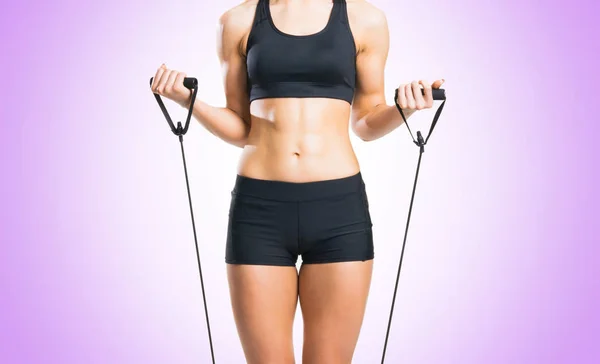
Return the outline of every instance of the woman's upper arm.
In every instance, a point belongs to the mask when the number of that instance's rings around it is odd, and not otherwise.
[[[358,28],[359,51],[357,55],[356,64],[357,73],[355,94],[352,107],[352,122],[356,123],[378,105],[385,104],[384,71],[387,59],[389,48],[389,31],[386,17],[382,11],[366,3],[360,4],[368,8],[363,11],[359,21]]]
[[[217,50],[223,76],[224,88],[226,100],[226,107],[234,112],[242,118],[246,123],[250,123],[249,98],[247,91],[247,75],[245,59],[241,51],[241,43],[249,29],[245,24],[244,18],[246,9],[239,8],[239,6],[228,11],[220,17],[219,22],[217,40]]]

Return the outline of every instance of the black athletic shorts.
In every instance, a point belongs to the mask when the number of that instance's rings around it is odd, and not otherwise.
[[[300,254],[304,263],[321,263],[371,260],[374,256],[372,225],[364,182],[359,171],[356,175],[337,179],[303,183],[263,180],[237,175],[230,205],[226,249],[226,262],[232,264],[244,264],[294,266]]]

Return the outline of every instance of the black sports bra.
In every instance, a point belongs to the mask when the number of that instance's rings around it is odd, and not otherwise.
[[[316,97],[340,99],[352,103],[356,80],[356,49],[354,39],[349,26],[345,0],[334,0],[329,20],[324,29],[316,33],[308,35],[294,35],[281,32],[274,24],[270,11],[269,0],[259,0],[253,24],[248,38],[246,63],[248,78],[248,90],[250,101],[263,98],[306,97]]]

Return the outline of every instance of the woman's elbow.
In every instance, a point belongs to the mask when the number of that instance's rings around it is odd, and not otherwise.
[[[244,126],[242,130],[240,132],[236,133],[226,140],[229,144],[231,144],[240,148],[244,148],[248,143],[250,131],[250,127],[249,123],[245,122],[244,121]]]
[[[244,139],[237,139],[228,141],[228,143],[239,148],[243,149],[247,144],[248,140],[247,138],[242,138]]]
[[[376,138],[371,131],[366,123],[367,122],[363,119],[361,120],[357,120],[352,122],[352,130],[355,135],[360,139],[365,142],[367,142],[375,140]]]

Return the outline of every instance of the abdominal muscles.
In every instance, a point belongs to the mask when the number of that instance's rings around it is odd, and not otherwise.
[[[346,177],[358,173],[359,166],[349,138],[349,125],[350,107],[348,103],[342,100],[308,98],[258,99],[251,104],[252,124],[248,142],[244,149],[238,168],[238,174],[253,178],[296,182],[306,182]]]

